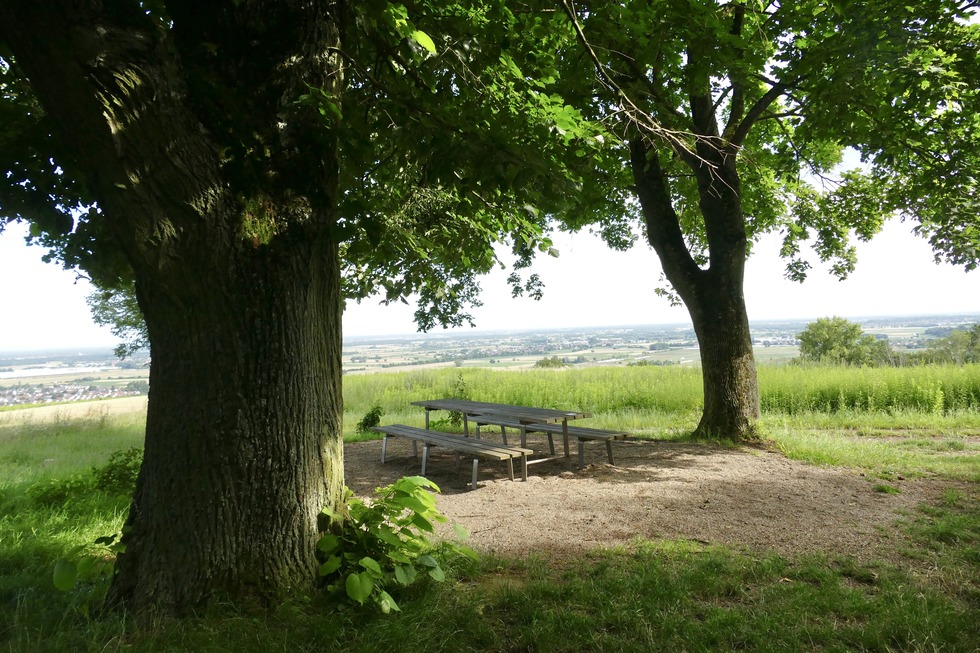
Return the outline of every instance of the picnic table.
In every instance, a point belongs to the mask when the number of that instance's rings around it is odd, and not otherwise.
[[[569,420],[573,420],[591,417],[590,413],[585,412],[533,407],[449,398],[415,401],[410,404],[425,408],[425,428],[430,429],[430,411],[435,410],[447,410],[462,413],[464,422],[464,433],[469,436],[468,422],[470,417],[482,419],[485,424],[506,421],[523,425],[544,424],[561,424],[561,433],[563,440],[565,458],[569,457]],[[484,421],[489,418],[495,418],[496,422]]]

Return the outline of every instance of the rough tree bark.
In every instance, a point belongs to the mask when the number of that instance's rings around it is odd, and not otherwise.
[[[4,2],[0,8],[0,33],[26,74],[58,137],[73,156],[61,165],[89,183],[114,241],[134,270],[139,301],[149,329],[152,360],[144,458],[109,601],[130,610],[177,615],[215,597],[268,597],[310,589],[316,578],[315,546],[322,507],[338,508],[343,496],[340,260],[334,236],[337,172],[336,145],[313,109],[305,110],[296,99],[313,86],[338,101],[343,73],[335,53],[342,34],[334,3],[305,2],[167,3],[168,16],[148,15],[140,3],[49,1]]]
[[[690,254],[673,204],[668,177],[661,164],[656,147],[640,137],[630,141],[631,168],[647,231],[648,240],[659,256],[666,276],[689,311],[699,343],[703,378],[704,408],[696,435],[740,441],[754,437],[754,424],[760,414],[756,371],[743,289],[746,237],[734,148],[727,152],[716,148],[709,142],[700,143],[696,152],[683,154],[697,177],[701,211],[704,217],[710,260],[709,268],[701,268]]]

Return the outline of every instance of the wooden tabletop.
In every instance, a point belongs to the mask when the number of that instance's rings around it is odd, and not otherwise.
[[[526,423],[565,422],[569,420],[591,417],[590,413],[583,412],[503,404],[448,398],[410,402],[414,405],[422,407],[427,410],[448,410],[460,412],[469,415],[495,415],[507,417]]]

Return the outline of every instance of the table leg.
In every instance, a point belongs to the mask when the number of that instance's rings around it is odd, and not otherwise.
[[[569,440],[568,425],[567,420],[563,420],[562,425],[562,433],[564,450],[564,454],[567,459],[570,456],[569,447]]]
[[[472,479],[471,483],[473,491],[477,489],[478,466],[479,460],[476,456],[473,460],[472,473]]]

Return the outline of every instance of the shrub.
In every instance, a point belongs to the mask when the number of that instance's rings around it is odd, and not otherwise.
[[[359,433],[367,433],[371,428],[379,425],[383,413],[383,409],[379,403],[375,403],[361,419],[356,426],[356,431]]]
[[[136,478],[142,463],[143,449],[135,448],[113,452],[103,466],[92,467],[87,474],[74,474],[65,478],[47,480],[33,485],[27,489],[28,496],[38,504],[48,506],[61,505],[73,500],[83,499],[96,490],[114,494],[130,494],[134,491]]]
[[[356,498],[348,488],[346,494],[348,513],[338,534],[326,534],[317,544],[323,560],[319,573],[326,579],[328,591],[345,593],[348,598],[362,605],[370,600],[385,613],[401,610],[387,590],[410,585],[423,575],[437,581],[445,580],[445,575],[438,560],[433,555],[433,546],[423,532],[434,532],[434,524],[448,521],[436,508],[435,498],[426,488],[440,491],[434,483],[420,476],[402,478],[392,485],[377,489],[375,499],[369,503]],[[475,558],[471,550],[455,544],[447,544],[451,550]],[[340,517],[325,509],[324,514],[334,521]],[[465,530],[455,526],[458,537],[466,537]]]
[[[535,368],[560,368],[568,366],[566,362],[557,356],[554,356],[538,360],[534,365]]]
[[[28,496],[36,503],[43,506],[55,506],[65,504],[70,500],[82,498],[93,490],[92,477],[80,474],[75,474],[66,478],[58,479],[51,479],[30,486],[27,491]]]
[[[113,493],[126,494],[134,491],[136,481],[143,459],[143,452],[141,448],[135,447],[127,450],[116,451],[111,454],[106,464],[101,467],[94,467],[92,471],[95,481],[95,487],[100,490]]]

